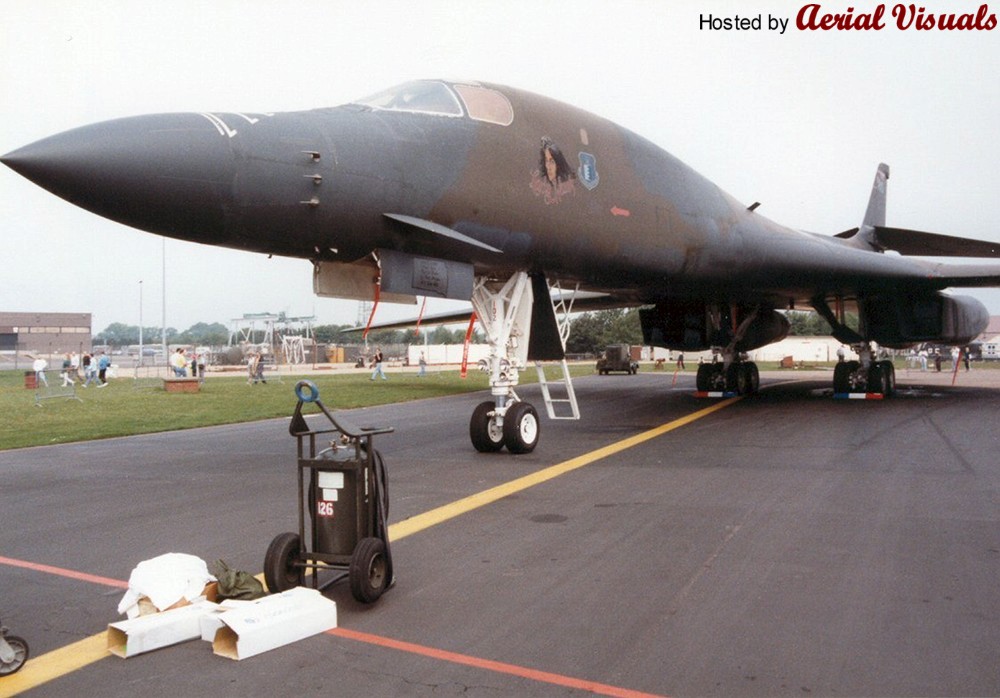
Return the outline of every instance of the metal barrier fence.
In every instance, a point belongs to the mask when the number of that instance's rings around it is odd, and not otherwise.
[[[35,406],[41,407],[44,400],[59,399],[71,399],[83,402],[76,393],[76,383],[64,384],[57,384],[53,384],[47,385],[43,384],[37,385],[34,393],[35,401]]]

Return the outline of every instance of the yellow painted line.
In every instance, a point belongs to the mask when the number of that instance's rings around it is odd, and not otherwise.
[[[389,539],[393,542],[514,494],[656,438],[712,414],[742,399],[735,397],[727,399],[668,423],[582,455],[451,503],[389,526]],[[108,656],[106,631],[29,660],[19,672],[0,680],[0,698],[14,696],[89,665]]]
[[[733,397],[668,423],[574,458],[429,511],[389,526],[389,540],[393,542],[544,482],[643,443],[684,426],[724,408],[741,399],[740,397]]]
[[[65,675],[71,673],[108,656],[106,631],[49,652],[36,658],[31,656],[19,672],[0,679],[0,698],[14,696]]]

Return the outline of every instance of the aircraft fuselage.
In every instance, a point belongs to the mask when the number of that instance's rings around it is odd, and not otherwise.
[[[202,243],[315,260],[351,262],[382,248],[473,262],[477,274],[533,270],[643,302],[716,291],[721,297],[742,291],[781,305],[816,295],[816,257],[824,258],[821,283],[833,293],[846,286],[886,284],[895,278],[927,283],[927,269],[909,260],[857,250],[838,241],[785,228],[748,209],[659,147],[610,121],[556,101],[507,88],[476,87],[500,95],[509,105],[509,124],[472,118],[468,113],[450,114],[355,105],[276,114],[180,113],[125,118],[70,130],[4,156],[5,163],[64,198],[103,216],[143,230]],[[502,252],[446,244],[385,217],[391,212],[443,225]]]

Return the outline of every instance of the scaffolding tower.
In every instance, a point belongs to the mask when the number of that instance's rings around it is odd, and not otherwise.
[[[315,316],[303,317],[289,317],[283,313],[278,314],[266,313],[249,313],[230,321],[229,346],[243,346],[244,351],[253,350],[278,358],[279,354],[285,363],[305,363],[305,345],[314,343],[313,330]]]

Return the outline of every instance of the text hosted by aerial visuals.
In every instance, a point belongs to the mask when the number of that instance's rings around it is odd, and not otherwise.
[[[974,8],[956,11],[955,4],[952,0],[941,0],[940,6],[934,7],[927,4],[884,3],[866,7],[844,6],[837,7],[818,3],[803,4],[794,14],[786,16],[748,11],[736,14],[701,13],[698,18],[700,30],[728,32],[765,31],[781,34],[792,31],[908,31],[915,32],[942,31],[994,31],[998,24],[997,16],[987,3]]]

